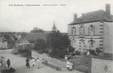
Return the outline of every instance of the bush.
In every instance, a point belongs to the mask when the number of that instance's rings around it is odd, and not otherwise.
[[[75,51],[75,55],[80,55],[81,54],[80,51]]]
[[[101,51],[104,50],[100,47],[95,49],[97,50],[96,51],[97,55],[98,55],[103,52]]]
[[[95,50],[93,50],[89,49],[90,54],[96,56],[97,54]]]

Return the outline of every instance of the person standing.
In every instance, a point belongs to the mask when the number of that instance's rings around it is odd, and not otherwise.
[[[29,68],[30,68],[29,59],[30,58],[26,58],[26,67]]]
[[[10,68],[11,63],[9,58],[7,61],[7,67]]]
[[[37,67],[39,70],[40,66],[40,59],[38,57],[36,60]]]

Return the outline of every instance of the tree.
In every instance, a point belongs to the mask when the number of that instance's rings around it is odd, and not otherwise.
[[[27,57],[31,57],[32,55],[32,45],[30,44],[25,44],[21,45],[20,44],[17,48],[16,46],[16,51],[17,49],[16,53],[21,55],[22,56]]]
[[[46,44],[45,40],[41,39],[37,39],[37,40],[34,44],[34,49],[41,53],[45,52],[46,48]]]
[[[70,41],[68,37],[68,36],[63,34],[58,31],[57,32],[53,32],[49,34],[47,39],[49,40],[47,40],[48,46],[49,47],[51,51],[50,56],[56,57],[63,58],[66,53],[67,49],[70,45]]]
[[[8,48],[10,48],[14,47],[15,43],[17,39],[14,35],[14,34],[7,33],[3,35],[5,36],[4,37],[8,43]]]

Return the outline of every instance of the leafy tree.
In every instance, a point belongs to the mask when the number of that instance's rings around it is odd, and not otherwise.
[[[46,48],[46,44],[45,40],[41,39],[37,39],[37,40],[34,45],[34,49],[41,53],[45,52]]]
[[[66,53],[67,49],[70,45],[70,41],[68,37],[68,36],[63,34],[58,31],[59,32],[53,32],[48,35],[48,41],[47,39],[48,47],[49,47],[51,51],[50,56],[56,57],[63,58]]]
[[[8,47],[10,48],[14,47],[15,43],[17,39],[14,35],[15,34],[4,34],[4,37],[8,43]]]

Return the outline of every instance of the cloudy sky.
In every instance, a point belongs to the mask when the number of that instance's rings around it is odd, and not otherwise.
[[[105,4],[107,3],[111,4],[111,12],[113,15],[113,0],[0,0],[0,31],[3,32],[11,31],[20,32],[25,31],[23,32],[28,32],[35,27],[37,27],[46,30],[51,30],[53,25],[53,23],[55,23],[58,29],[63,32],[67,32],[67,25],[71,22],[73,21],[73,17],[74,13],[77,13],[79,17],[82,13],[86,13],[88,12],[97,10],[101,9],[105,10]]]

